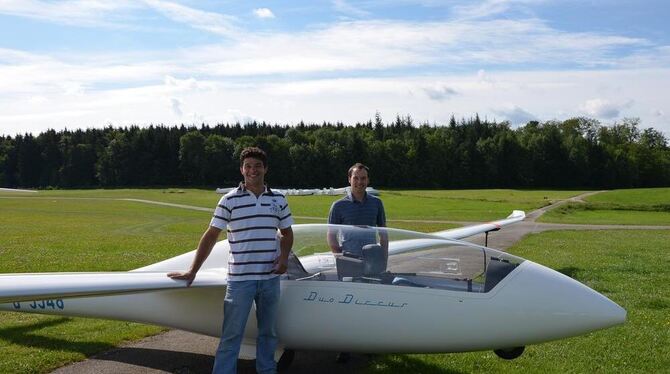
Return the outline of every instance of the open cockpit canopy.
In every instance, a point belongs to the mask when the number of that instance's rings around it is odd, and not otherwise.
[[[294,237],[293,254],[289,265],[288,278],[295,280],[310,280],[371,283],[400,286],[442,289],[467,292],[487,292],[515,269],[524,259],[496,250],[461,241],[430,234],[398,229],[378,227],[313,224],[294,226]]]

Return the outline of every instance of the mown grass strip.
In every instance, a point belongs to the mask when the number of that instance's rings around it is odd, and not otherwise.
[[[538,220],[544,222],[588,224],[614,224],[637,225],[670,225],[670,188],[654,188],[652,189],[637,189],[608,191],[590,196],[583,202],[568,203],[548,212]]]

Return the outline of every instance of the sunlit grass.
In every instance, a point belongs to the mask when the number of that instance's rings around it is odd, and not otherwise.
[[[159,327],[134,323],[78,318],[68,318],[30,314],[8,313],[0,313],[0,369],[0,373],[45,373],[74,361],[78,361],[96,353],[112,349],[124,342],[136,340],[146,336],[155,334],[165,329]]]
[[[85,200],[46,197],[38,199],[0,199],[0,273],[71,271],[120,271],[141,267],[177,255],[194,248],[209,219],[209,213],[112,200]],[[159,327],[130,323],[77,318],[65,318],[13,313],[0,313],[0,373],[43,373],[70,362],[80,360],[92,354],[109,349],[125,341],[133,340],[162,331]]]
[[[641,205],[645,206],[662,205],[666,205],[670,204],[670,188],[646,188],[644,189],[631,189],[613,190],[590,196],[586,199],[588,202],[597,203],[601,203],[620,204],[626,206],[630,206]]]
[[[541,217],[540,221],[545,222],[591,224],[614,224],[637,225],[670,225],[670,188],[652,188],[648,189],[638,189],[616,190],[600,193],[587,197],[584,203],[570,203],[550,211]]]
[[[667,357],[669,322],[668,304],[667,271],[658,273],[645,267],[646,262],[669,265],[665,259],[670,241],[666,231],[642,233],[553,233],[530,237],[514,249],[515,253],[557,268],[576,268],[571,275],[604,292],[628,310],[630,322],[623,327],[592,334],[585,337],[530,347],[519,360],[505,363],[489,352],[461,354],[379,356],[369,368],[374,372],[482,372],[527,370],[532,371],[609,371],[623,367],[636,371],[648,371],[667,361],[664,357],[655,358],[647,365],[638,365],[633,353],[643,350]],[[212,191],[191,189],[42,191],[36,193],[0,192],[0,272],[95,271],[128,270],[153,263],[192,250],[209,222],[212,213],[118,200],[125,198],[143,199],[212,208],[221,196]],[[32,372],[41,373],[127,341],[158,332],[161,328],[130,323],[9,313],[0,313],[0,372],[17,373]],[[483,221],[504,217],[514,209],[534,210],[556,199],[569,197],[581,193],[573,191],[464,190],[460,191],[382,191],[388,219]],[[336,196],[292,197],[288,198],[295,216],[325,217]],[[393,221],[389,226],[426,232],[438,231],[458,225],[435,222],[415,222]],[[592,274],[589,270],[608,263],[632,271],[638,269],[644,277],[631,279],[607,269]],[[586,354],[578,355],[581,350],[605,358],[593,364],[578,364],[575,369],[560,361],[578,357],[578,361],[586,359]],[[609,345],[603,345],[608,339],[620,346],[632,343],[630,354],[617,350],[622,360],[611,357]],[[634,285],[611,294],[607,292],[620,289],[616,282],[619,278]],[[644,293],[635,287],[651,290],[657,297],[643,301]],[[298,218],[296,223],[315,223],[315,220]],[[612,253],[603,252],[598,248],[612,248]],[[641,212],[643,218],[655,212]],[[620,364],[628,359],[632,364]],[[607,364],[608,356],[614,364]]]
[[[382,191],[381,196],[384,202],[387,218],[392,219],[483,221],[496,219],[507,216],[515,209],[520,209],[528,212],[547,205],[555,201],[577,195],[582,191],[544,191],[493,189],[489,190],[448,190]],[[26,199],[41,199],[47,197],[106,199],[120,199],[133,198],[189,205],[205,208],[213,208],[221,195],[209,190],[165,188],[160,189],[45,190],[34,193],[0,192],[0,197],[22,197]],[[319,218],[325,223],[330,206],[342,196],[288,196],[293,215]]]

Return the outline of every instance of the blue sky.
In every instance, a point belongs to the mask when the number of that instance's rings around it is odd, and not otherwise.
[[[280,1],[149,0],[83,1],[0,0],[0,134],[35,133],[48,129],[159,124],[228,123],[255,120],[279,123],[338,121],[351,124],[371,119],[377,111],[389,122],[397,115],[411,115],[417,122],[446,123],[450,117],[480,116],[519,125],[529,120],[557,120],[586,115],[608,125],[628,117],[639,117],[643,127],[655,127],[670,135],[670,100],[666,97],[670,81],[670,3],[666,1],[489,0],[477,1],[446,0]]]

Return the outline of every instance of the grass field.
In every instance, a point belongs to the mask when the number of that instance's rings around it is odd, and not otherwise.
[[[652,188],[650,189],[635,189],[607,191],[587,197],[585,203],[570,203],[550,211],[539,219],[542,222],[571,223],[586,224],[615,224],[638,225],[670,225],[670,188]]]
[[[180,254],[195,246],[199,235],[206,225],[210,213],[185,210],[120,201],[57,199],[16,199],[0,199],[0,272],[101,271],[129,270]],[[162,331],[158,327],[129,323],[76,318],[65,318],[13,313],[0,313],[0,373],[44,373],[69,362],[80,360],[91,354],[109,349],[127,340],[133,340]]]
[[[629,322],[621,327],[558,342],[529,347],[520,359],[510,362],[500,360],[490,352],[440,355],[401,355],[379,356],[369,367],[369,372],[481,372],[526,370],[555,372],[620,371],[647,372],[670,366],[668,344],[670,294],[667,255],[670,239],[668,231],[630,232],[548,233],[530,237],[513,249],[514,253],[563,271],[607,295],[629,311]],[[220,196],[210,191],[194,190],[158,189],[154,190],[111,190],[41,191],[37,194],[0,191],[0,272],[90,271],[129,270],[180,254],[194,248],[211,215],[206,212],[117,200],[124,198],[145,199],[211,208]],[[9,313],[0,313],[0,373],[42,373],[127,341],[158,332],[161,328],[130,323]],[[550,202],[581,193],[574,191],[475,190],[471,191],[383,191],[388,218],[437,221],[448,220],[480,221],[504,217],[514,209],[533,210]],[[289,197],[294,215],[325,219],[329,206],[337,197],[316,196],[312,197]],[[416,222],[392,222],[391,226],[429,232],[455,226],[437,222]],[[299,223],[311,223],[317,220],[297,219]]]
[[[529,211],[548,205],[555,201],[577,195],[584,191],[542,191],[520,190],[465,190],[443,191],[382,191],[387,217],[392,219],[482,221],[497,219],[507,216],[514,209]],[[46,197],[104,199],[120,199],[129,198],[150,200],[212,208],[221,196],[210,190],[184,189],[113,189],[111,190],[47,190],[36,193],[0,192],[0,197],[23,197],[29,199],[41,199]],[[319,218],[325,222],[331,204],[339,196],[289,196],[289,201],[294,215]]]

